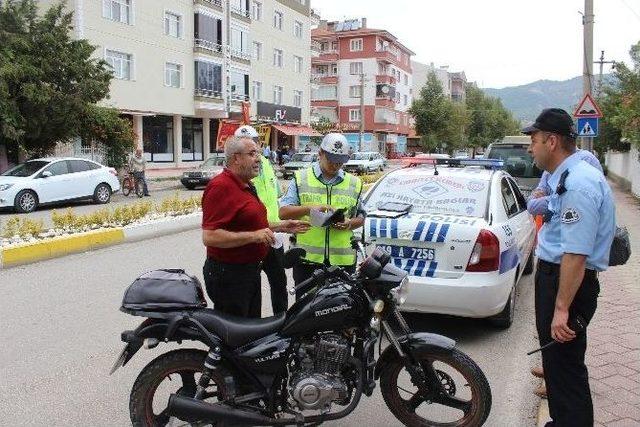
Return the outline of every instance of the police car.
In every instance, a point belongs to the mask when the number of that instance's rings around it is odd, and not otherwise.
[[[496,160],[428,159],[414,159],[414,164],[388,173],[377,182],[363,199],[363,207],[367,214],[364,230],[365,242],[389,252],[395,265],[407,271],[409,275],[409,293],[402,309],[406,311],[437,313],[479,318],[489,317],[494,324],[503,327],[510,327],[514,317],[516,286],[522,275],[532,273],[536,232],[533,217],[527,212],[526,202],[515,181],[508,173],[500,169],[504,163]]]

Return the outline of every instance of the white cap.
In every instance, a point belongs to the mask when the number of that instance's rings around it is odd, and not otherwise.
[[[350,149],[349,145],[345,136],[339,133],[330,133],[325,135],[321,143],[320,148],[326,155],[329,161],[333,163],[346,163],[350,157],[349,149]]]
[[[258,133],[254,127],[247,125],[242,125],[244,126],[240,126],[234,133],[234,136],[239,137],[257,138],[259,137]]]

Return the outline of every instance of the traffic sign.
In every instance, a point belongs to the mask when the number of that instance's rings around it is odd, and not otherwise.
[[[594,137],[598,136],[599,120],[597,117],[592,117],[590,118],[578,118],[577,125],[578,135],[581,137]]]
[[[574,113],[574,117],[579,118],[592,118],[596,117],[599,118],[604,117],[600,109],[595,101],[588,92],[579,104],[577,108]]]

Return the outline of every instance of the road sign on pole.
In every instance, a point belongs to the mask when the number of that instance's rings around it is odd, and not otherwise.
[[[604,117],[600,109],[594,99],[587,93],[583,98],[574,113],[574,117],[579,118],[599,118]]]
[[[582,117],[578,118],[577,125],[578,135],[581,137],[594,137],[598,136],[599,119],[596,117]]]

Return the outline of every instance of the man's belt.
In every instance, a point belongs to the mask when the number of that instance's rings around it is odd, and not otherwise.
[[[237,264],[221,262],[210,257],[207,258],[211,263],[229,270],[239,270],[237,271],[245,270],[252,270],[254,271],[262,269],[263,261],[246,263],[239,263]]]
[[[537,265],[538,270],[548,274],[557,273],[559,274],[560,270],[560,264],[552,263],[538,258],[538,267]],[[597,277],[597,271],[590,269],[585,269],[585,277]]]

